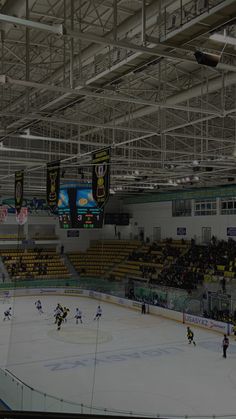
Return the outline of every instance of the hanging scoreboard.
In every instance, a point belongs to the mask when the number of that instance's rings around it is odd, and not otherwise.
[[[80,229],[89,229],[102,228],[103,224],[103,209],[97,207],[96,203],[93,198],[91,188],[87,187],[65,187],[60,190],[58,205],[58,211],[60,227],[66,229],[71,229],[75,228]]]
[[[76,200],[77,218],[76,223],[77,221],[77,228],[85,228],[90,229],[97,228],[101,228],[103,224],[103,209],[98,208],[93,198],[91,189],[87,188],[82,189],[78,187],[77,191]]]
[[[59,222],[60,228],[67,229],[73,228],[72,227],[71,212],[70,208],[69,195],[69,189],[64,188],[66,189],[60,189],[59,194],[58,206],[58,210]]]

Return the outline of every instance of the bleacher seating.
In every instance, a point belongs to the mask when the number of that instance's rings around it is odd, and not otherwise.
[[[25,239],[25,236],[24,235],[12,234],[0,234],[0,240],[4,241],[5,240],[19,241],[20,239],[20,241]]]
[[[69,259],[79,274],[83,276],[92,277],[98,277],[102,276],[108,278],[120,279],[134,277],[146,279],[157,278],[160,272],[174,261],[177,256],[184,253],[189,246],[189,243],[177,240],[173,242],[165,241],[159,243],[145,244],[139,241],[117,240],[106,240],[104,241],[92,241],[86,252],[76,252],[68,254]]]
[[[173,286],[191,290],[204,282],[219,281],[219,279],[230,280],[236,277],[236,244],[233,240],[223,241],[224,240],[218,241],[213,237],[211,243],[204,245],[196,245],[193,240],[188,250],[184,254],[180,255],[172,265],[162,271],[158,279],[159,283],[169,286]],[[226,286],[223,284],[222,289]]]
[[[176,257],[185,252],[189,245],[189,243],[176,240],[170,242],[166,240],[158,243],[147,244],[143,244],[139,249],[128,256],[128,260],[124,260],[123,263],[115,267],[112,273],[116,278],[130,277],[134,277],[146,279],[146,280],[158,278],[159,273],[161,272],[163,268],[169,266],[173,261]]]
[[[107,240],[103,241],[91,241],[90,247],[88,248],[86,252],[76,252],[68,254],[69,259],[77,271],[80,275],[87,276],[100,276],[102,275],[107,276],[112,269],[114,265],[119,264],[124,260],[128,259],[129,254],[139,247],[141,243],[139,241],[117,240]]]
[[[10,277],[15,280],[29,278],[45,279],[58,278],[66,278],[70,276],[69,272],[59,254],[57,254],[55,250],[50,249],[45,251],[41,250],[30,250],[26,251],[17,249],[12,249],[8,250],[4,250],[0,251],[0,255],[8,272]]]
[[[31,240],[42,240],[40,241],[45,240],[58,240],[58,237],[56,235],[52,235],[40,234],[42,235],[38,234],[36,234],[29,239]]]

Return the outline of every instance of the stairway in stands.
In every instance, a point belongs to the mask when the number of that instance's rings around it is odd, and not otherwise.
[[[122,261],[128,258],[129,254],[140,246],[140,241],[120,240],[105,240],[103,241],[91,241],[90,247],[88,248],[86,252],[76,252],[68,254],[68,256],[75,269],[83,276],[94,277],[103,277],[110,273],[114,266],[118,264]]]
[[[79,279],[79,275],[77,271],[71,262],[67,254],[63,254],[62,256],[61,254],[62,261],[63,259],[64,264],[67,268],[70,274],[71,274],[71,278],[74,279]]]

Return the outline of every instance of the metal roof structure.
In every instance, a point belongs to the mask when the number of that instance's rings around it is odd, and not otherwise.
[[[111,189],[120,194],[133,194],[139,192],[171,190],[177,186],[183,188],[221,185],[236,182],[236,0],[29,0],[0,0],[1,57],[0,82],[1,99],[0,104],[0,194],[14,193],[14,171],[25,169],[25,191],[29,194],[44,194],[46,186],[45,175],[47,162],[61,160],[65,182],[91,178],[91,153],[103,147],[112,146]],[[198,51],[214,61],[213,66],[199,64],[194,55]]]

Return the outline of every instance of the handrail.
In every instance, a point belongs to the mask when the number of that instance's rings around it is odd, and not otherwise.
[[[101,416],[102,413],[106,414],[111,413],[113,417],[115,414],[119,416],[145,417],[149,417],[151,418],[158,415],[148,412],[142,412],[130,411],[119,409],[114,409],[88,405],[83,403],[78,403],[61,398],[44,392],[36,389],[27,384],[14,375],[14,374],[7,369],[0,368],[0,375],[8,376],[11,380],[12,383],[16,382],[18,387],[20,383],[23,392],[28,389],[33,394],[42,395],[42,400],[47,399],[51,401],[57,402],[61,412],[64,404],[67,409],[68,407],[72,408],[74,407],[75,413],[79,412],[83,413],[84,410],[88,411],[89,413],[94,415],[97,411],[97,415]],[[42,407],[44,411],[44,403],[42,403]],[[1,379],[1,385],[4,385]],[[53,405],[55,410],[57,406]],[[23,405],[22,407],[28,407]],[[25,409],[26,411],[29,409]],[[12,417],[11,415],[8,416]],[[0,387],[1,392],[1,386]],[[21,398],[24,399],[24,397]]]

